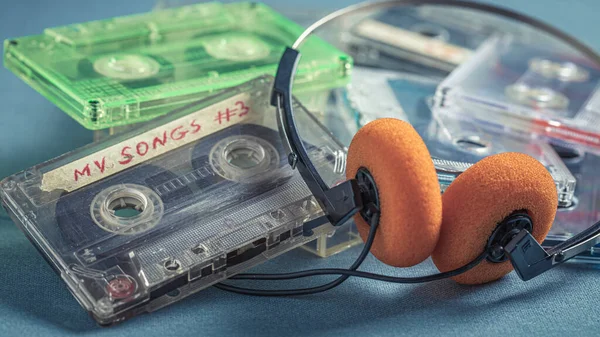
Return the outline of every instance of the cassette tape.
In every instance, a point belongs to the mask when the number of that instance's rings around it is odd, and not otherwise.
[[[211,92],[236,85],[266,74],[274,74],[280,57],[286,46],[291,45],[304,29],[263,4],[248,2],[225,4],[211,2],[157,11],[136,15],[46,29],[43,34],[7,40],[4,49],[4,65],[88,129],[96,130],[145,121],[203,97]],[[296,87],[299,91],[336,87],[346,83],[353,59],[314,35],[302,46],[303,58],[298,67]]]
[[[557,45],[552,48],[543,48],[537,45],[524,44],[509,37],[497,37],[486,42],[469,61],[463,64],[441,83],[436,94],[435,104],[439,108],[457,111],[487,128],[522,134],[531,134],[543,137],[553,143],[570,143],[597,154],[600,150],[600,134],[596,127],[600,121],[600,93],[597,88],[600,81],[600,65],[595,65],[563,46]]]
[[[476,48],[500,28],[506,25],[498,23],[494,26],[487,15],[466,10],[437,6],[405,7],[399,7],[386,10],[361,20],[349,28],[349,33],[342,35],[343,44],[359,65],[369,66],[417,73],[421,75],[444,77],[456,67],[469,58]]]
[[[61,276],[81,305],[101,324],[111,324],[144,312],[150,312],[178,300],[333,230],[318,203],[298,173],[289,166],[286,153],[281,142],[274,109],[268,104],[273,77],[262,77],[181,108],[132,132],[85,147],[7,178],[0,183],[0,194],[4,206],[15,222]],[[332,186],[344,179],[345,149],[296,101],[297,122],[305,133],[307,151],[328,185]],[[309,221],[317,227],[312,231],[303,231],[303,224]]]
[[[572,174],[552,147],[543,141],[507,134],[491,132],[467,120],[458,120],[431,108],[431,101],[439,82],[431,78],[406,73],[356,67],[354,70],[352,83],[344,96],[346,103],[346,113],[354,117],[359,127],[378,118],[396,118],[404,120],[412,124],[425,142],[431,155],[438,174],[438,179],[443,192],[455,178],[475,163],[487,156],[504,152],[519,152],[528,154],[542,163],[552,175],[556,184],[561,208],[571,205],[576,182]],[[379,83],[377,92],[373,92],[367,87],[373,83]],[[366,87],[361,86],[366,82]]]

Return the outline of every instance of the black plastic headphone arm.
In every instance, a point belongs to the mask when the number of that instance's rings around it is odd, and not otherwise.
[[[522,280],[527,281],[580,254],[600,243],[600,221],[596,224],[568,240],[548,250],[544,249],[527,230],[523,230],[510,241],[504,248],[516,272]]]
[[[297,169],[312,193],[324,209],[330,222],[334,225],[341,225],[359,211],[363,206],[360,190],[357,181],[353,179],[344,182],[332,188],[328,187],[312,163],[298,133],[293,111],[292,94],[292,86],[297,66],[301,56],[297,50],[287,47],[280,61],[274,83],[271,99],[271,104],[277,108],[277,117],[278,125],[283,144],[288,155],[288,162],[293,169]]]

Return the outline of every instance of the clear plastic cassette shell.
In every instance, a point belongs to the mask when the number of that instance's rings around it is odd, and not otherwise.
[[[184,107],[132,131],[82,148],[4,179],[0,184],[0,195],[4,206],[15,222],[60,275],[79,302],[101,324],[111,324],[144,312],[153,311],[318,237],[332,232],[333,227],[325,220],[323,211],[298,173],[289,166],[277,127],[275,110],[268,104],[273,77],[262,77]],[[303,131],[307,151],[326,182],[332,186],[343,180],[346,151],[297,100],[294,107],[298,124]],[[324,222],[311,233],[303,233],[303,223],[317,219]]]
[[[155,11],[147,13],[46,29],[43,34],[7,40],[4,45],[4,65],[43,95],[88,129],[97,130],[146,121],[222,89],[237,85],[265,74],[274,75],[281,54],[303,31],[302,27],[263,4],[251,2],[226,3],[210,2]],[[298,92],[339,86],[346,83],[352,63],[351,58],[315,35],[301,47],[304,56],[298,67],[296,86]]]
[[[567,206],[571,204],[576,183],[575,179],[554,149],[544,142],[530,138],[491,132],[467,120],[459,120],[431,109],[431,99],[440,83],[434,79],[405,73],[357,67],[354,70],[353,83],[339,96],[346,115],[352,116],[359,127],[378,118],[397,118],[411,123],[426,143],[437,171],[442,192],[463,172],[475,163],[487,156],[504,152],[519,152],[528,154],[544,164],[555,180],[561,206]],[[369,90],[370,86],[377,84],[378,91]]]
[[[509,36],[493,38],[484,44],[470,60],[459,67],[441,83],[437,91],[435,102],[437,108],[459,110],[466,116],[486,128],[521,134],[541,136],[553,143],[570,143],[587,151],[600,152],[600,133],[596,127],[600,122],[600,68],[563,46],[557,45],[553,48],[522,43]]]
[[[357,22],[349,19],[346,25],[347,33],[342,33],[342,45],[354,58],[357,65],[369,66],[392,70],[411,72],[421,75],[444,77],[456,67],[468,59],[479,46],[489,37],[500,32],[518,32],[525,39],[524,27],[519,27],[500,17],[479,12],[437,5],[433,6],[406,7],[398,6],[361,19]]]

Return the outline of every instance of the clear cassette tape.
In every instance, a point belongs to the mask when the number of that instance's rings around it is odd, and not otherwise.
[[[520,134],[527,134],[541,136],[553,143],[570,143],[588,151],[600,153],[600,133],[596,127],[600,122],[600,92],[598,88],[600,81],[600,66],[592,64],[586,59],[561,45],[543,47],[538,45],[525,44],[509,36],[493,38],[484,44],[470,60],[459,67],[439,85],[436,95],[435,104],[437,108],[455,111],[487,128]]]
[[[340,96],[345,105],[346,115],[352,116],[357,124],[361,126],[378,118],[398,118],[411,123],[426,143],[437,171],[441,188],[443,192],[455,178],[475,163],[487,156],[504,152],[519,152],[528,154],[544,164],[555,180],[561,208],[571,205],[576,182],[573,176],[553,147],[541,141],[525,137],[518,137],[509,134],[493,133],[469,121],[455,119],[431,109],[431,101],[439,82],[434,79],[405,73],[357,67],[354,72],[352,85]],[[378,91],[368,90],[371,83],[378,83]]]
[[[422,75],[443,77],[469,58],[477,48],[489,37],[500,31],[514,31],[516,27],[511,27],[508,22],[499,17],[469,10],[440,6],[428,6],[410,7],[398,6],[361,19],[357,24],[355,20],[348,23],[348,33],[342,34],[342,45],[354,58],[358,65],[369,66],[400,71],[413,72]]]
[[[265,76],[188,105],[130,132],[77,150],[4,179],[0,184],[0,194],[4,206],[15,222],[60,275],[79,302],[101,324],[112,324],[140,313],[153,311],[271,258],[333,231],[318,203],[298,173],[289,166],[286,153],[281,142],[274,109],[268,104],[273,78]],[[305,146],[320,173],[331,187],[344,179],[345,150],[297,100],[294,108],[298,124],[304,132]],[[319,226],[312,232],[303,231],[303,224],[308,221]]]
[[[291,45],[303,31],[302,27],[263,4],[252,2],[225,3],[210,2],[162,10],[141,14],[46,29],[43,34],[10,39],[5,42],[4,55],[5,66],[88,129],[96,130],[146,121],[201,98],[215,91],[237,85],[265,74],[274,75],[280,57],[285,47]],[[300,92],[335,87],[346,83],[353,59],[314,35],[302,47],[305,56],[299,64],[295,86]]]

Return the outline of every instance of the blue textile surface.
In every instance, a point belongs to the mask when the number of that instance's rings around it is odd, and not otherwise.
[[[60,279],[11,221],[0,215],[0,329],[0,335],[66,335],[70,334],[138,336],[245,336],[250,335],[273,336],[397,336],[406,335],[491,336],[520,335],[561,336],[598,335],[600,326],[596,314],[599,286],[600,270],[592,266],[568,264],[529,282],[521,282],[514,273],[494,284],[474,287],[459,286],[450,281],[421,285],[397,285],[354,279],[334,290],[318,295],[295,298],[266,298],[246,297],[209,289],[149,315],[143,315],[112,328],[99,328],[71,295]],[[0,69],[0,178],[67,152],[91,141],[91,132],[84,129],[6,69]],[[48,27],[145,11],[153,8],[154,0],[55,1],[22,0],[4,2],[0,11],[0,39],[38,33]],[[555,24],[600,50],[597,15],[600,11],[600,3],[595,0],[503,0],[490,1],[520,10]],[[360,250],[356,248],[328,259],[321,259],[301,250],[293,251],[262,266],[259,270],[280,271],[327,266],[348,266]],[[284,11],[307,12],[317,14],[354,2],[350,0],[305,0],[281,1],[274,0],[266,2]],[[370,257],[365,264],[365,270],[400,275],[421,275],[434,270],[431,263],[427,262],[413,269],[397,270],[383,266]]]

